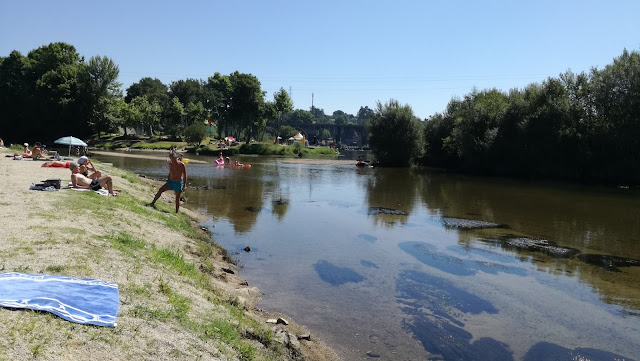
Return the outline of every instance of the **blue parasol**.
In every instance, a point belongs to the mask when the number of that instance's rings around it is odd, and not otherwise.
[[[54,143],[64,145],[69,145],[69,157],[70,155],[71,146],[80,146],[87,147],[87,144],[83,141],[75,137],[71,136],[66,136],[68,137],[63,137],[56,140]]]

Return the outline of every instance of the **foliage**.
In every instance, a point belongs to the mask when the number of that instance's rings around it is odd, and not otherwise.
[[[376,111],[368,126],[370,135],[369,139],[371,148],[377,160],[384,166],[407,166],[417,159],[420,153],[421,133],[420,134],[419,120],[415,117],[411,108],[409,105],[400,105],[398,101],[392,99],[384,105],[378,102]]]
[[[185,139],[188,144],[192,146],[199,146],[201,142],[207,135],[208,129],[203,123],[197,122],[185,128]]]
[[[288,138],[292,137],[298,133],[299,131],[292,127],[287,125],[283,125],[285,126],[280,127],[279,135],[283,140],[287,140]]]
[[[588,73],[575,74],[569,71],[556,78],[548,78],[540,84],[531,84],[523,89],[513,89],[508,94],[495,90],[473,91],[461,100],[452,99],[444,113],[431,116],[424,127],[425,144],[423,164],[483,173],[576,180],[584,182],[640,184],[640,53],[625,51],[603,70],[593,69]]]
[[[240,130],[245,131],[246,142],[249,143],[253,134],[262,131],[266,125],[266,123],[261,115],[264,103],[264,93],[262,92],[260,83],[256,77],[250,74],[240,73],[236,71],[229,76],[232,87],[229,114],[231,119],[235,126],[235,134],[239,134]]]

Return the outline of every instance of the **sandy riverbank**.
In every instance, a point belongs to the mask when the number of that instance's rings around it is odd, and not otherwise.
[[[93,192],[81,192],[65,189],[53,192],[29,191],[29,185],[51,178],[61,178],[63,186],[69,182],[69,169],[42,168],[39,161],[17,161],[4,157],[10,151],[1,149],[0,154],[0,267],[1,272],[21,272],[35,274],[56,274],[81,278],[94,278],[118,283],[120,295],[120,306],[116,328],[93,327],[72,323],[46,313],[0,308],[0,335],[0,360],[37,359],[175,360],[180,359],[227,360],[251,359],[258,360],[337,360],[335,353],[313,337],[290,343],[286,348],[279,340],[287,332],[300,336],[310,332],[295,324],[273,326],[265,321],[279,316],[255,308],[261,292],[237,276],[237,270],[224,250],[211,242],[209,233],[197,225],[207,217],[183,206],[179,215],[172,213],[173,194],[166,192],[157,209],[144,206],[153,196],[159,184],[105,164],[97,164],[98,168],[114,177],[114,188],[123,190],[119,197],[105,197]]]

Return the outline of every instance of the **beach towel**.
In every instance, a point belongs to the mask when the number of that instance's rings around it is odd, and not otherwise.
[[[108,190],[103,188],[98,190],[94,191],[90,189],[80,188],[73,188],[73,187],[69,189],[71,189],[77,191],[92,191],[100,195],[105,196],[117,196],[119,192],[120,191],[114,191],[115,195],[113,195],[109,194]]]
[[[0,306],[8,308],[22,308],[50,312],[66,320],[82,324],[89,324],[108,327],[115,327],[119,304],[119,293],[117,284],[94,279],[82,279],[51,275],[36,275],[13,272],[0,273]]]

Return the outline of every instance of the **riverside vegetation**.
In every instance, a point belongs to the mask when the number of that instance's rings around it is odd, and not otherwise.
[[[68,179],[69,169],[41,168],[38,161],[14,161],[2,155],[0,177],[3,186],[0,190],[2,217],[0,226],[3,230],[0,240],[0,267],[2,271],[60,275],[83,278],[94,278],[118,283],[120,293],[120,308],[115,329],[75,324],[44,312],[2,309],[0,360],[59,359],[136,359],[157,360],[190,359],[215,360],[336,360],[335,354],[316,339],[295,341],[295,336],[309,333],[292,322],[287,325],[275,325],[264,322],[270,318],[283,317],[254,308],[261,293],[236,275],[237,268],[226,251],[211,240],[210,232],[197,225],[206,217],[187,208],[177,215],[171,212],[170,198],[158,203],[158,210],[144,205],[152,198],[156,183],[105,164],[99,164],[100,169],[114,178],[114,185],[123,192],[117,197],[105,197],[92,192],[79,192],[64,189],[54,192],[29,191],[29,183],[51,178]]]

